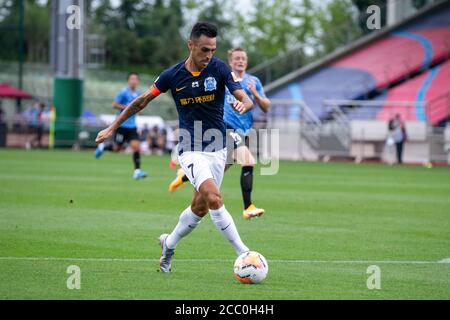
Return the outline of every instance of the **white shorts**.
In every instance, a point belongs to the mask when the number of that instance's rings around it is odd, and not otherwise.
[[[184,152],[178,157],[180,165],[183,170],[196,190],[198,191],[202,183],[209,179],[213,179],[219,188],[223,179],[223,178],[227,155],[227,149],[226,148],[215,152],[206,152],[192,151]]]

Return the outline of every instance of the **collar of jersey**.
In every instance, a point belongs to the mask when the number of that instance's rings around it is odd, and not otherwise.
[[[125,87],[128,92],[133,93],[137,93],[138,92],[138,88],[135,88],[137,89],[133,91],[128,85]]]
[[[212,60],[212,58],[209,64],[201,71],[197,72],[193,72],[189,71],[186,67],[186,63],[187,59],[183,62],[183,68],[189,73],[193,76],[196,77],[200,76],[203,71],[211,64]]]

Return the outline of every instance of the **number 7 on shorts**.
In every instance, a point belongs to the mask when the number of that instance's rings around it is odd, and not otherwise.
[[[191,173],[193,180],[195,177],[194,178],[193,168],[194,164],[193,163],[189,165],[186,167],[191,169]]]

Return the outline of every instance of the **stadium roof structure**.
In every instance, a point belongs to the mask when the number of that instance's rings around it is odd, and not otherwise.
[[[31,99],[34,97],[30,94],[20,89],[14,87],[6,83],[1,83],[0,86],[0,98],[22,99]]]

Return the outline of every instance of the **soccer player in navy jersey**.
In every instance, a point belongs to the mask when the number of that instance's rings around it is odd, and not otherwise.
[[[95,158],[99,159],[105,150],[119,152],[123,147],[124,143],[129,143],[133,151],[133,161],[135,169],[132,177],[137,180],[147,177],[147,174],[141,170],[140,149],[140,144],[139,135],[137,130],[136,115],[130,117],[119,126],[115,132],[114,136],[113,143],[106,146],[102,143],[99,144],[95,153]],[[139,74],[132,72],[128,74],[126,87],[122,88],[116,96],[112,104],[112,107],[117,110],[117,116],[126,108],[126,106],[140,95],[138,88],[139,82]]]
[[[188,41],[189,57],[184,61],[162,72],[155,82],[148,90],[133,101],[127,107],[109,127],[99,132],[96,140],[99,144],[112,135],[115,130],[128,118],[145,108],[147,104],[163,92],[170,90],[176,105],[179,116],[180,137],[179,150],[179,162],[195,189],[191,205],[183,211],[176,226],[170,234],[162,234],[159,239],[162,250],[160,261],[160,268],[162,272],[170,272],[172,260],[177,243],[199,225],[204,216],[210,213],[212,220],[216,227],[232,245],[238,255],[250,250],[240,238],[232,217],[225,207],[220,191],[227,156],[226,139],[226,127],[223,117],[224,111],[225,87],[233,94],[236,99],[232,104],[233,109],[240,113],[245,113],[253,107],[253,102],[234,78],[228,65],[213,56],[216,50],[217,27],[209,22],[197,22],[193,28]]]
[[[231,106],[235,98],[227,89],[226,91],[224,109],[224,119],[227,126],[227,132],[229,137],[233,140],[234,150],[229,147],[229,158],[232,158],[242,167],[240,181],[244,207],[243,214],[243,218],[247,220],[264,214],[265,210],[254,205],[251,199],[251,195],[253,188],[253,168],[256,162],[249,149],[249,135],[253,125],[253,115],[251,111],[243,114],[235,111]],[[245,50],[239,47],[228,50],[228,62],[235,76],[242,86],[246,93],[253,101],[254,105],[259,106],[264,113],[268,112],[270,104],[270,100],[266,97],[260,80],[256,77],[246,72],[248,64],[248,58]],[[177,172],[177,177],[173,180],[169,186],[169,191],[173,192],[184,183],[189,180],[182,169]],[[227,163],[227,170],[232,162],[231,159]]]

